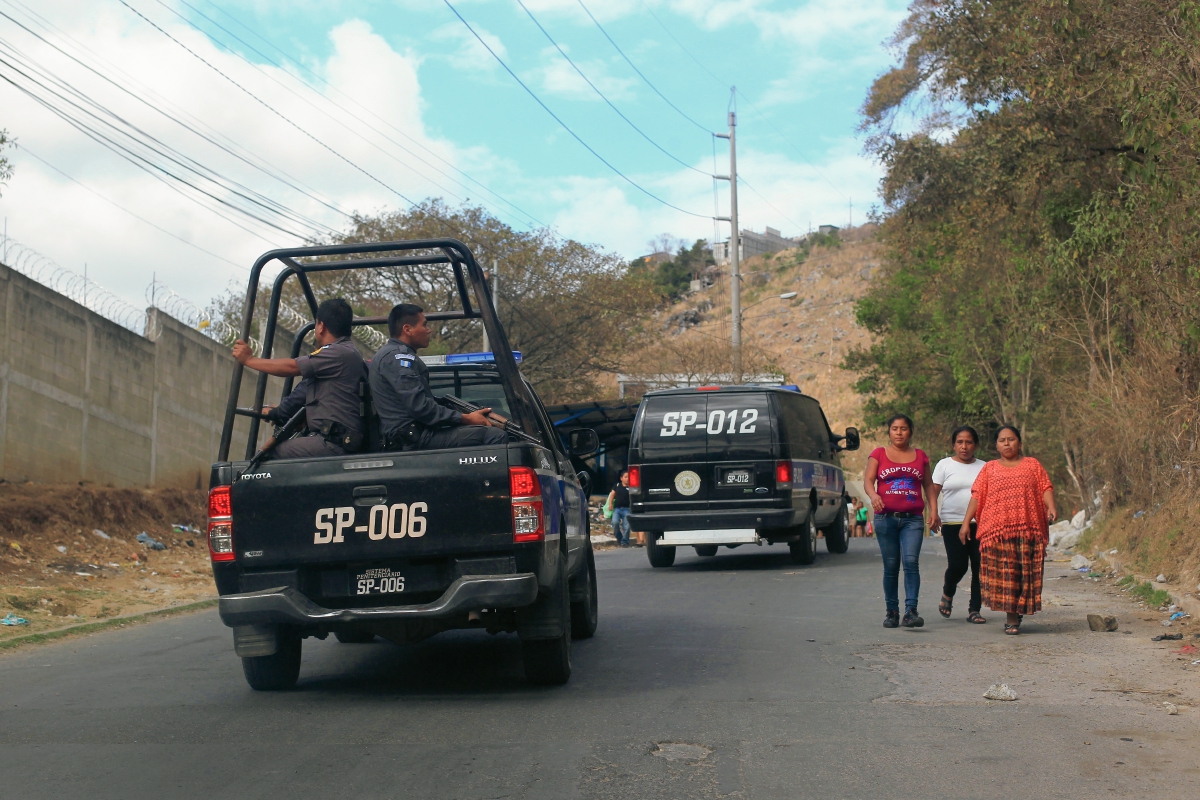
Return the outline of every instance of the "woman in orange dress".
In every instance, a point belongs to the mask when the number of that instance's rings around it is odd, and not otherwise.
[[[977,521],[976,533],[981,549],[981,581],[984,600],[993,611],[1006,611],[1005,635],[1018,635],[1023,615],[1040,611],[1045,553],[1048,540],[1048,527],[1057,517],[1052,483],[1043,466],[1035,459],[1021,454],[1021,433],[1013,426],[1005,425],[997,432],[996,449],[1000,458],[985,465],[973,484],[972,497],[964,519]],[[964,524],[959,537],[968,534],[969,525]]]

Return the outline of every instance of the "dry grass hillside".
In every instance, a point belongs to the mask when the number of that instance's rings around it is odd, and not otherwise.
[[[746,370],[769,366],[784,374],[787,381],[820,401],[834,430],[861,423],[861,399],[852,389],[853,376],[837,367],[850,348],[867,345],[870,336],[855,323],[853,302],[866,292],[880,265],[879,247],[872,237],[873,227],[867,226],[845,231],[839,247],[817,247],[805,256],[803,249],[789,250],[743,262],[743,336]],[[730,334],[730,295],[727,269],[712,287],[690,295],[658,316],[657,323],[663,330],[660,351],[702,351],[727,342]],[[795,299],[779,300],[779,295],[796,291]]]

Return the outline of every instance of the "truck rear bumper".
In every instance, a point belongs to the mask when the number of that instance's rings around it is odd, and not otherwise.
[[[696,530],[784,528],[795,524],[797,509],[752,509],[744,510],[646,512],[629,514],[630,529],[640,531],[679,531]]]
[[[373,621],[412,620],[444,617],[473,610],[522,607],[534,603],[538,594],[537,576],[532,573],[465,576],[457,579],[436,601],[422,604],[368,608],[332,609],[320,606],[291,586],[223,596],[219,598],[219,613],[223,623],[230,627],[272,624],[308,625]]]

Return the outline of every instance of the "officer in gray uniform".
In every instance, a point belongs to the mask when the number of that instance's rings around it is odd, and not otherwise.
[[[234,345],[233,355],[244,366],[275,376],[304,378],[269,416],[276,423],[285,422],[302,404],[306,410],[306,429],[298,436],[279,444],[269,456],[275,459],[342,455],[359,451],[365,434],[360,385],[368,378],[367,367],[350,338],[353,313],[348,303],[339,297],[322,302],[317,309],[314,338],[318,348],[308,355],[295,358],[266,359],[255,357],[246,343],[240,340]]]
[[[372,400],[380,419],[385,448],[389,450],[433,449],[506,443],[509,437],[502,429],[491,427],[487,418],[490,408],[465,414],[439,405],[430,388],[427,368],[415,352],[428,346],[432,335],[422,308],[412,304],[399,304],[388,315],[390,339],[373,357],[369,369]]]

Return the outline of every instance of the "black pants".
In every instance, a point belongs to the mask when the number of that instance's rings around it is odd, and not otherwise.
[[[971,526],[971,536],[964,546],[959,537],[962,524],[943,524],[941,532],[947,554],[948,566],[945,573],[943,594],[953,599],[959,581],[965,576],[969,565],[972,574],[970,603],[968,611],[978,612],[981,608],[980,567],[980,553],[978,540],[974,535],[974,525]]]
[[[417,449],[423,450],[486,445],[505,444],[508,440],[508,433],[498,428],[479,426],[463,425],[451,428],[428,430],[423,431]]]

